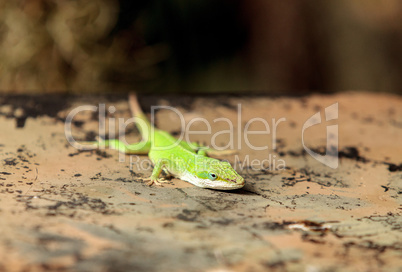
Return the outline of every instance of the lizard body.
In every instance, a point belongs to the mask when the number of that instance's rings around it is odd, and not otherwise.
[[[207,156],[208,152],[214,153],[212,149],[200,148],[195,148],[196,144],[192,145],[184,141],[179,141],[167,132],[153,127],[143,112],[142,112],[135,94],[130,94],[129,98],[130,106],[133,115],[138,121],[136,125],[142,135],[143,141],[139,143],[128,145],[124,145],[120,140],[105,140],[102,144],[127,154],[148,154],[154,166],[150,179],[150,184],[154,183],[159,184],[160,181],[159,176],[163,170],[176,177],[202,188],[206,188],[222,190],[231,190],[241,188],[245,185],[244,180],[232,167],[228,162],[218,160]]]

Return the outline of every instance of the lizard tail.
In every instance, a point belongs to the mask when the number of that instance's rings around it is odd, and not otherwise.
[[[136,120],[136,125],[141,134],[144,141],[148,141],[149,140],[149,136],[151,132],[151,124],[146,116],[141,109],[141,108],[138,102],[137,95],[133,92],[129,94],[129,104],[133,117],[135,117],[139,119],[140,120]]]

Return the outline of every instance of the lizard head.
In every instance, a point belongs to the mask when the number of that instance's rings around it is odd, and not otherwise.
[[[232,190],[242,188],[245,184],[244,180],[232,167],[229,162],[221,161],[215,159],[210,158],[202,164],[198,166],[195,172],[194,178],[192,183],[200,187],[207,188],[223,190]]]

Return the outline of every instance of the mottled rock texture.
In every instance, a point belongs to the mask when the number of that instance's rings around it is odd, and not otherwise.
[[[212,138],[212,133],[230,129],[228,122],[215,120],[223,116],[233,122],[233,149],[240,148],[236,154],[221,156],[234,164],[247,181],[242,190],[224,192],[198,188],[178,179],[172,179],[162,187],[147,185],[142,181],[152,173],[145,156],[136,157],[122,156],[112,150],[79,152],[66,141],[64,121],[69,112],[81,105],[96,105],[106,102],[106,112],[112,105],[115,109],[107,118],[130,118],[126,97],[0,96],[0,234],[0,271],[37,271],[48,270],[81,271],[264,271],[401,271],[402,247],[402,98],[394,95],[363,93],[344,93],[332,95],[315,95],[300,97],[160,96],[142,96],[139,101],[149,114],[151,105],[170,105],[180,111],[186,124],[200,116],[211,123],[211,134],[191,135],[191,140],[209,143],[213,140],[224,147],[231,139],[228,133]],[[324,155],[326,143],[326,125],[339,125],[339,164],[337,169],[328,168],[307,154],[302,145],[302,128],[307,119],[320,111],[322,123],[305,130],[304,137],[306,147]],[[76,115],[72,123],[72,135],[77,141],[92,140],[98,135],[98,114],[87,110]],[[156,114],[156,125],[176,135],[180,134],[180,119],[171,111],[161,109]],[[263,118],[269,124],[270,134],[249,134],[245,139],[243,132],[248,121],[256,117]],[[338,119],[325,122],[324,108],[338,102]],[[129,142],[140,140],[137,130],[131,124],[125,131]],[[266,130],[264,122],[260,119],[249,124],[249,131]],[[207,130],[206,123],[194,122],[190,130]],[[273,119],[285,118],[273,132]],[[252,145],[258,147],[268,146],[268,150],[253,150]],[[258,167],[258,162],[264,162],[263,167]]]

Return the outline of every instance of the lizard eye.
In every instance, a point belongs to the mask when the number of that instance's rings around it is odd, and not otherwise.
[[[208,176],[209,179],[212,180],[216,180],[217,176],[217,175],[213,173],[209,173]]]

